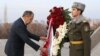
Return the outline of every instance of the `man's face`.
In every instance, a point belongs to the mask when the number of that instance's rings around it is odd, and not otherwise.
[[[80,11],[76,8],[72,8],[72,15],[73,17],[77,17],[80,13]]]
[[[27,15],[26,18],[26,23],[27,25],[31,23],[33,19],[34,16],[32,15]]]

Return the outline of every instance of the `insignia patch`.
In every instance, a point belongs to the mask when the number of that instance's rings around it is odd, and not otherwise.
[[[85,32],[89,31],[89,27],[88,26],[84,26],[84,31],[87,31]]]
[[[88,22],[85,20],[83,20],[83,22]]]

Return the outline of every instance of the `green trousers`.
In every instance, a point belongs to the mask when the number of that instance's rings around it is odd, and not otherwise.
[[[78,45],[74,45],[70,44],[70,51],[69,49],[70,53],[69,56],[84,56],[84,48],[83,44]]]

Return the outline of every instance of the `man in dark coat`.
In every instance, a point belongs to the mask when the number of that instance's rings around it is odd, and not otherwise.
[[[32,11],[25,11],[22,17],[15,21],[12,26],[10,31],[8,40],[5,47],[5,52],[7,56],[24,56],[24,50],[25,42],[27,44],[37,51],[38,50],[40,49],[41,51],[45,51],[45,49],[41,47],[37,44],[32,41],[31,39],[33,39],[37,41],[41,40],[40,39],[44,40],[48,39],[46,37],[42,37],[29,33],[27,29],[27,25],[32,22],[34,15]]]

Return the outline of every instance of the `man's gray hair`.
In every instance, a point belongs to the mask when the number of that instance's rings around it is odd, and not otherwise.
[[[34,15],[35,14],[31,11],[28,11],[28,10],[24,12],[22,16],[30,15]]]

